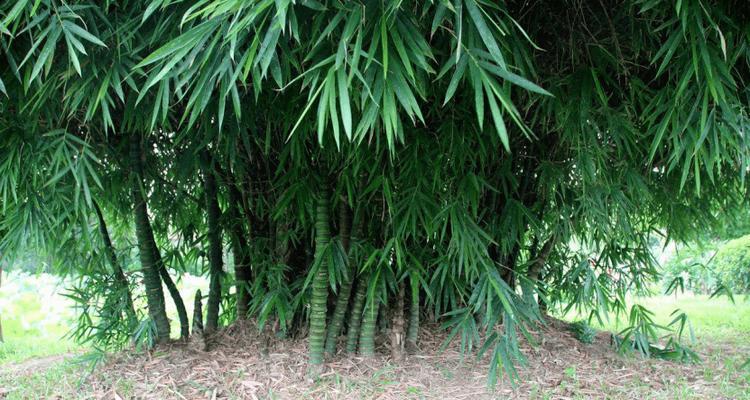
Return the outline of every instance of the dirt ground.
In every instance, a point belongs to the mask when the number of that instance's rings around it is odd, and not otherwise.
[[[177,344],[145,354],[122,354],[111,357],[84,383],[99,398],[188,399],[258,399],[267,398],[290,399],[310,398],[343,399],[480,399],[501,398],[526,399],[623,398],[730,398],[721,391],[722,382],[736,377],[737,371],[725,370],[725,365],[710,354],[717,350],[750,352],[749,348],[705,349],[699,352],[706,362],[697,365],[673,363],[661,360],[645,360],[639,357],[618,355],[610,345],[609,333],[600,333],[593,344],[583,344],[573,337],[564,321],[550,320],[537,346],[522,345],[529,364],[520,370],[520,381],[515,388],[505,379],[492,390],[487,387],[488,362],[469,355],[462,357],[457,339],[441,352],[446,333],[434,327],[423,329],[420,338],[421,351],[398,363],[392,363],[385,347],[381,345],[379,356],[368,359],[341,354],[327,362],[321,378],[314,382],[306,378],[306,341],[287,340],[268,341],[256,334],[254,328],[232,326],[218,337],[210,352],[205,352],[195,346]]]
[[[21,362],[4,364],[2,372],[4,374],[22,374],[48,368],[53,365],[75,357],[77,354],[60,354],[44,357],[34,358]]]

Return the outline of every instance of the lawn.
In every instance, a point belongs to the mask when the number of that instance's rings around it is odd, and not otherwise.
[[[4,342],[0,343],[0,367],[7,363],[16,363],[33,358],[70,353],[82,353],[88,350],[66,337],[76,322],[75,302],[64,296],[66,285],[70,283],[52,275],[43,273],[33,275],[23,272],[11,272],[3,274],[3,283],[0,289],[0,318],[2,322]],[[208,283],[205,279],[185,274],[177,285],[185,297],[199,289],[207,293]],[[179,334],[179,323],[173,302],[168,301],[167,308],[172,324],[172,331],[176,338]],[[192,315],[192,301],[186,301],[189,315]]]
[[[666,326],[675,318],[672,314],[675,310],[686,313],[696,338],[700,342],[720,341],[746,345],[750,345],[750,296],[734,296],[734,303],[726,296],[711,298],[707,295],[685,294],[632,298],[632,303],[640,304],[654,313],[653,318],[656,323]],[[612,317],[602,325],[596,321],[592,321],[592,325],[598,328],[615,332],[621,330],[627,326],[627,315],[621,315],[617,317]],[[581,314],[571,311],[562,318],[571,321],[583,318]]]
[[[670,316],[674,310],[678,309],[686,313],[698,339],[704,340],[739,341],[744,339],[745,345],[750,344],[750,298],[743,296],[736,296],[733,303],[729,298],[722,297],[710,299],[708,295],[678,295],[676,296],[657,296],[648,298],[638,299],[638,303],[644,306],[655,314],[654,318],[658,323],[667,324],[675,317]],[[617,328],[623,327],[621,322]]]
[[[0,365],[10,362],[19,362],[30,358],[47,356],[78,351],[79,347],[71,340],[64,337],[75,321],[75,314],[70,300],[63,296],[65,282],[49,274],[30,275],[23,272],[12,272],[3,274],[3,283],[0,289],[0,317],[2,322],[4,342],[0,344]]]

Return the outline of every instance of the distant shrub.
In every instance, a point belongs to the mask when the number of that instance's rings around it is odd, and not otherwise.
[[[750,292],[750,234],[737,239],[731,240],[720,247],[713,260],[711,265],[722,284],[735,293],[746,293]]]
[[[663,276],[662,283],[666,292],[671,292],[675,290],[679,292],[685,290],[700,294],[711,294],[717,285],[716,275],[706,264],[716,252],[716,245],[710,245],[705,247],[686,247],[678,250],[674,256],[664,266],[662,272]]]
[[[16,254],[11,257],[0,260],[0,266],[2,266],[3,271],[21,271],[30,274],[47,273],[51,272],[51,263],[49,259],[32,251]]]
[[[739,294],[750,292],[750,234],[742,237],[722,243],[715,242],[703,247],[687,247],[680,249],[672,259],[664,265],[662,272],[662,283],[667,292],[686,290],[701,294],[711,294],[721,288]]]

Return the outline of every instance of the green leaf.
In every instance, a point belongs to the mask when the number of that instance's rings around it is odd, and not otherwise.
[[[68,50],[69,58],[79,76],[81,76],[81,69],[80,64],[78,58],[69,38],[68,38],[66,33],[66,37],[65,39],[67,44]]]
[[[212,21],[207,21],[193,28],[164,45],[149,55],[133,67],[136,68],[140,68],[156,62],[165,58],[184,48],[193,46],[202,41],[205,41],[215,27],[216,22]]]
[[[554,97],[551,93],[545,90],[532,82],[501,67],[488,63],[480,60],[479,65],[486,70],[506,80],[527,90],[544,95]]]
[[[506,151],[510,152],[509,140],[506,127],[500,110],[493,94],[493,91],[488,82],[485,82],[486,89],[488,102],[490,107],[491,114],[494,122],[497,133],[501,140]]]
[[[395,47],[409,78],[413,81],[416,79],[414,73],[409,56],[409,54],[405,48],[398,31],[394,31],[391,35],[392,41]]]
[[[454,95],[459,83],[463,76],[467,65],[468,65],[468,57],[464,54],[459,60],[456,66],[456,68],[446,91],[446,95],[444,100],[443,105],[447,104]]]
[[[0,25],[4,27],[8,27],[15,20],[19,17],[28,4],[29,0],[18,0],[8,12],[5,18]]]
[[[383,75],[384,79],[387,79],[388,69],[388,45],[386,21],[387,19],[385,15],[382,15],[380,22],[380,34],[382,50]]]
[[[267,32],[261,45],[256,62],[256,64],[260,66],[262,76],[264,76],[271,62],[272,57],[274,57],[276,45],[279,39],[281,31],[276,25],[273,25]]]
[[[87,31],[75,24],[69,21],[65,20],[62,23],[63,28],[68,31],[77,36],[92,43],[104,47],[108,47],[101,40]]]
[[[478,5],[475,0],[465,0],[466,8],[478,32],[488,51],[494,60],[501,69],[506,69],[505,61],[495,38],[486,23]]]
[[[341,111],[342,121],[345,133],[348,139],[351,140],[352,136],[352,120],[346,75],[343,68],[339,68],[337,72],[338,94],[339,103]]]
[[[300,116],[288,135],[287,140],[288,141],[299,127],[304,118],[311,107],[315,100],[319,95],[324,86],[324,82],[321,82],[316,90],[312,93],[311,97],[308,101]]]
[[[59,25],[55,24],[46,39],[45,45],[42,49],[35,63],[28,81],[31,82],[37,77],[46,63],[52,59],[57,40],[61,32]]]

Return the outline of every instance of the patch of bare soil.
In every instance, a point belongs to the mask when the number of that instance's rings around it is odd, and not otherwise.
[[[380,355],[369,359],[341,354],[327,362],[321,378],[316,383],[306,378],[306,340],[265,340],[254,327],[231,326],[217,337],[211,351],[205,352],[194,346],[177,344],[145,354],[123,353],[112,357],[89,378],[89,386],[100,398],[189,399],[250,399],[273,398],[288,399],[311,398],[349,399],[362,398],[385,399],[419,398],[432,399],[546,398],[555,399],[586,398],[641,398],[651,393],[670,392],[669,386],[678,382],[700,398],[721,399],[716,381],[704,379],[704,366],[620,356],[610,346],[609,334],[601,333],[592,344],[586,345],[574,338],[564,322],[551,319],[536,346],[522,345],[529,364],[519,369],[520,381],[516,387],[503,380],[491,391],[487,386],[488,362],[469,355],[462,357],[459,340],[454,340],[443,352],[439,350],[447,334],[436,327],[423,328],[420,338],[421,352],[398,363],[392,362],[384,345],[380,345]]]
[[[61,354],[29,359],[21,362],[3,364],[0,373],[10,375],[20,375],[33,372],[36,373],[47,369],[56,364],[76,356],[76,354],[71,353],[67,354]]]

